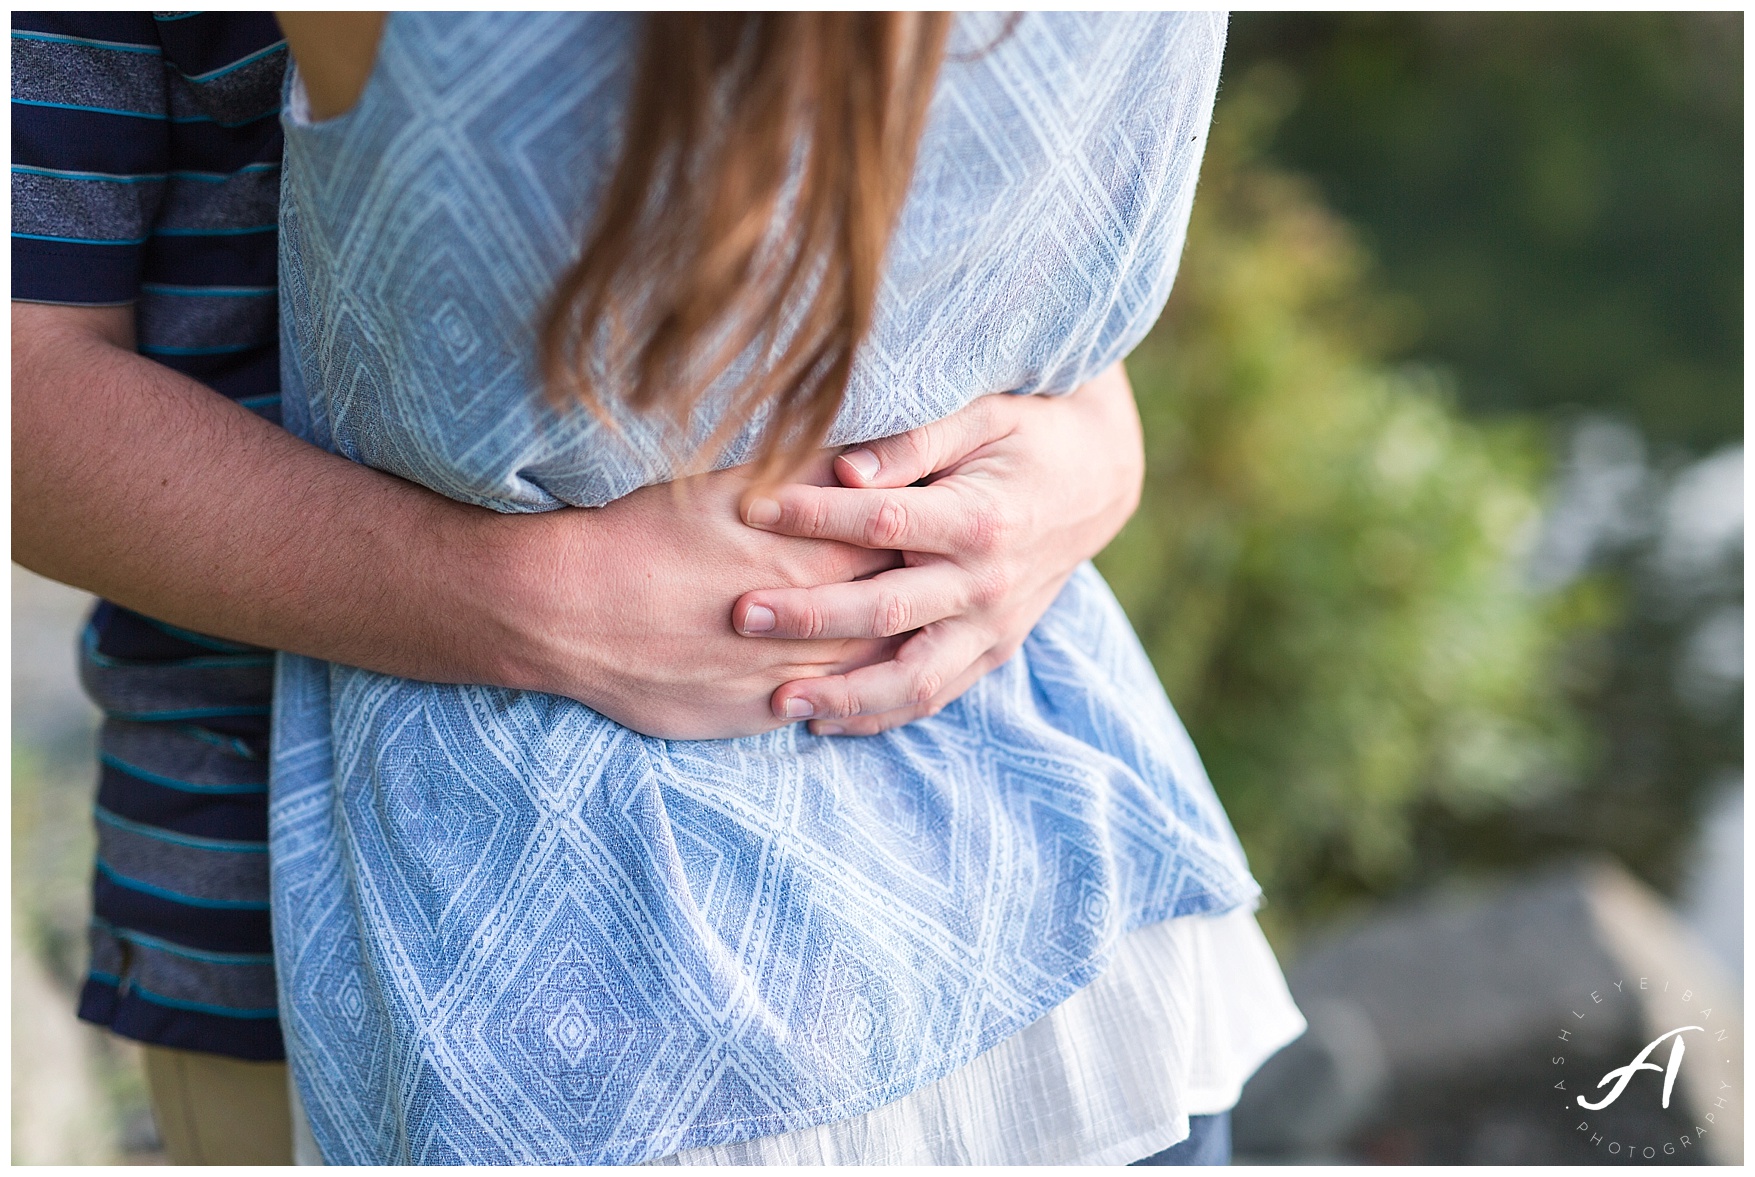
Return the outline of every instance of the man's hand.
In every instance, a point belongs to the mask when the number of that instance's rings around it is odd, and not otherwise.
[[[904,566],[852,583],[766,588],[743,594],[733,610],[733,622],[744,635],[818,641],[837,638],[907,636],[893,659],[845,672],[802,677],[775,690],[771,703],[776,718],[809,718],[816,734],[872,734],[933,714],[1014,653],[1078,564],[1102,550],[1136,508],[1144,472],[1139,418],[1124,370],[1119,362],[1065,398],[985,396],[951,418],[844,453],[834,463],[841,487],[790,485],[745,495],[744,521],[766,531],[904,552]]]
[[[742,525],[738,502],[748,485],[746,469],[736,468],[696,477],[681,484],[645,487],[602,508],[495,519],[483,542],[502,547],[522,589],[503,615],[517,626],[511,645],[542,654],[526,673],[527,685],[584,700],[608,717],[643,733],[668,738],[716,738],[755,734],[784,724],[770,709],[771,694],[786,681],[851,671],[889,658],[901,643],[896,637],[856,635],[786,643],[750,643],[729,622],[733,602],[755,585],[821,586],[842,583],[900,565],[900,555],[837,542],[763,533]],[[830,450],[798,477],[819,484],[833,481]]]
[[[824,585],[894,566],[894,554],[752,531],[737,516],[744,475],[730,470],[677,487],[649,487],[604,508],[509,516],[455,502],[408,482],[320,450],[188,378],[133,352],[133,308],[13,304],[13,557],[29,568],[167,622],[200,632],[425,681],[486,684],[569,695],[646,734],[677,738],[746,735],[778,726],[767,705],[774,688],[794,677],[853,669],[888,656],[896,641],[834,639],[784,646],[744,641],[730,626],[736,596],[758,585]],[[831,481],[827,454],[813,476]]]

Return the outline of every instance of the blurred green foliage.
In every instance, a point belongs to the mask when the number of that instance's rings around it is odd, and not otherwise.
[[[1694,503],[1682,519],[1665,502],[1697,473],[1710,451],[1736,462],[1743,423],[1743,15],[1737,12],[1240,14],[1231,23],[1226,69],[1233,78],[1265,72],[1278,79],[1286,112],[1262,146],[1268,159],[1307,178],[1358,233],[1378,265],[1372,283],[1397,311],[1386,355],[1443,364],[1470,414],[1541,423],[1557,455],[1573,454],[1585,432],[1631,425],[1647,469],[1599,536],[1574,594],[1612,607],[1613,621],[1570,643],[1563,672],[1567,691],[1591,736],[1577,786],[1536,805],[1484,811],[1468,822],[1435,812],[1419,822],[1421,868],[1431,876],[1462,865],[1517,865],[1572,850],[1609,851],[1662,890],[1675,891],[1689,867],[1686,853],[1703,806],[1741,774],[1743,735],[1740,681],[1728,681],[1705,706],[1696,664],[1705,650],[1721,665],[1741,664],[1741,560],[1735,542],[1715,560],[1681,574],[1666,568],[1675,539],[1728,509],[1740,533],[1735,505]],[[1551,510],[1564,507],[1573,468],[1550,490]]]
[[[1574,851],[1610,852],[1660,889],[1675,890],[1703,800],[1741,766],[1740,692],[1703,707],[1684,682],[1690,659],[1741,627],[1741,565],[1734,549],[1684,587],[1660,566],[1675,524],[1664,505],[1708,451],[1738,443],[1742,428],[1742,15],[1665,13],[1251,14],[1233,17],[1214,129],[1181,274],[1164,319],[1129,361],[1147,430],[1150,473],[1141,513],[1101,560],[1191,730],[1271,900],[1263,921],[1280,938],[1360,901],[1464,871],[1521,866]],[[1597,523],[1583,565],[1538,589],[1527,559],[1540,512],[1554,527],[1578,437],[1614,424],[1644,456],[1626,501]]]
[[[1271,64],[1297,93],[1265,149],[1272,159],[1315,180],[1327,203],[1357,227],[1382,268],[1382,284],[1410,311],[1395,354],[1436,358],[1457,373],[1462,402],[1472,411],[1523,412],[1578,406],[1609,410],[1635,423],[1652,441],[1700,451],[1742,436],[1743,216],[1743,18],[1741,13],[1242,13],[1232,19],[1226,57],[1230,77]]]
[[[72,1022],[87,963],[90,879],[96,839],[91,820],[92,788],[91,731],[83,727],[74,739],[43,745],[40,731],[14,728],[10,781],[14,1052],[12,1163],[17,1164],[137,1164],[149,1158],[161,1163],[137,1044],[79,1022],[65,1030],[19,1025],[22,1018]],[[29,1052],[47,1046],[73,1049],[68,1055],[45,1058]],[[22,1090],[26,1082],[48,1088],[48,1097],[33,1099]],[[21,1131],[20,1112],[47,1119]],[[72,1091],[80,1098],[70,1102],[55,1095]]]
[[[1415,874],[1416,814],[1429,807],[1470,816],[1564,786],[1576,751],[1551,667],[1568,624],[1557,601],[1538,600],[1521,585],[1517,558],[1537,522],[1543,463],[1537,435],[1525,427],[1471,423],[1455,411],[1445,380],[1432,370],[1388,365],[1381,358],[1395,315],[1372,295],[1366,258],[1344,224],[1325,209],[1309,185],[1263,162],[1258,148],[1284,111],[1284,86],[1272,75],[1228,79],[1225,117],[1215,123],[1179,279],[1164,319],[1128,361],[1148,439],[1148,480],[1140,512],[1100,560],[1191,731],[1271,901],[1264,917],[1284,931],[1363,896],[1391,891]]]

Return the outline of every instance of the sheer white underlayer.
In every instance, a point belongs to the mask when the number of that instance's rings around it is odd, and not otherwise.
[[[1268,1057],[1303,1032],[1305,1024],[1287,990],[1281,971],[1251,911],[1238,909],[1217,917],[1190,916],[1139,929],[1124,939],[1105,973],[1049,1014],[935,1084],[858,1117],[783,1134],[684,1151],[649,1163],[701,1165],[950,1164],[1127,1164],[1185,1139],[1188,1116],[1220,1113],[1235,1105],[1244,1082]]]

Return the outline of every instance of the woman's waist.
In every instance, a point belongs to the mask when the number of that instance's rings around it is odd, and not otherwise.
[[[646,735],[577,700],[554,694],[480,685],[430,683],[342,665],[297,660],[327,676],[326,734],[344,745],[359,748],[429,740],[432,729],[443,729],[448,740],[472,739],[485,745],[530,749],[580,740],[638,748],[641,755],[702,765],[807,764],[820,755],[831,762],[882,748],[911,755],[935,746],[966,744],[978,730],[988,739],[1106,741],[1101,730],[1114,725],[1151,728],[1175,720],[1122,610],[1089,562],[1074,571],[1016,654],[936,715],[872,737],[812,736],[802,723],[731,739],[680,739]],[[309,726],[317,721],[308,707],[279,717],[279,722]],[[1072,699],[1080,699],[1078,715],[1067,713]]]
[[[1088,564],[1076,572],[1019,652],[936,715],[872,737],[814,736],[801,724],[735,740],[666,740],[642,735],[569,698],[496,688],[422,683],[339,666],[327,667],[326,707],[284,706],[276,716],[275,748],[302,749],[327,741],[333,750],[327,764],[314,769],[306,757],[278,768],[288,787],[302,774],[331,771],[342,794],[383,797],[422,812],[448,796],[466,811],[585,812],[618,797],[663,809],[703,804],[731,823],[768,831],[779,813],[794,809],[837,839],[925,844],[925,831],[1021,829],[1045,822],[1100,842],[1096,830],[1119,820],[1148,846],[1184,834],[1232,848],[1236,842],[1193,750],[1111,593]]]

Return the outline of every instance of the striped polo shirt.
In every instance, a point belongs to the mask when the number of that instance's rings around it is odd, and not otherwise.
[[[140,353],[278,421],[276,232],[282,141],[278,117],[287,54],[277,25],[267,13],[14,13],[12,27],[12,298],[61,305],[133,305]],[[80,677],[105,717],[100,738],[90,967],[78,1014],[133,1039],[249,1059],[282,1059],[270,936],[266,842],[266,760],[272,653],[183,630],[102,601],[83,634]]]

